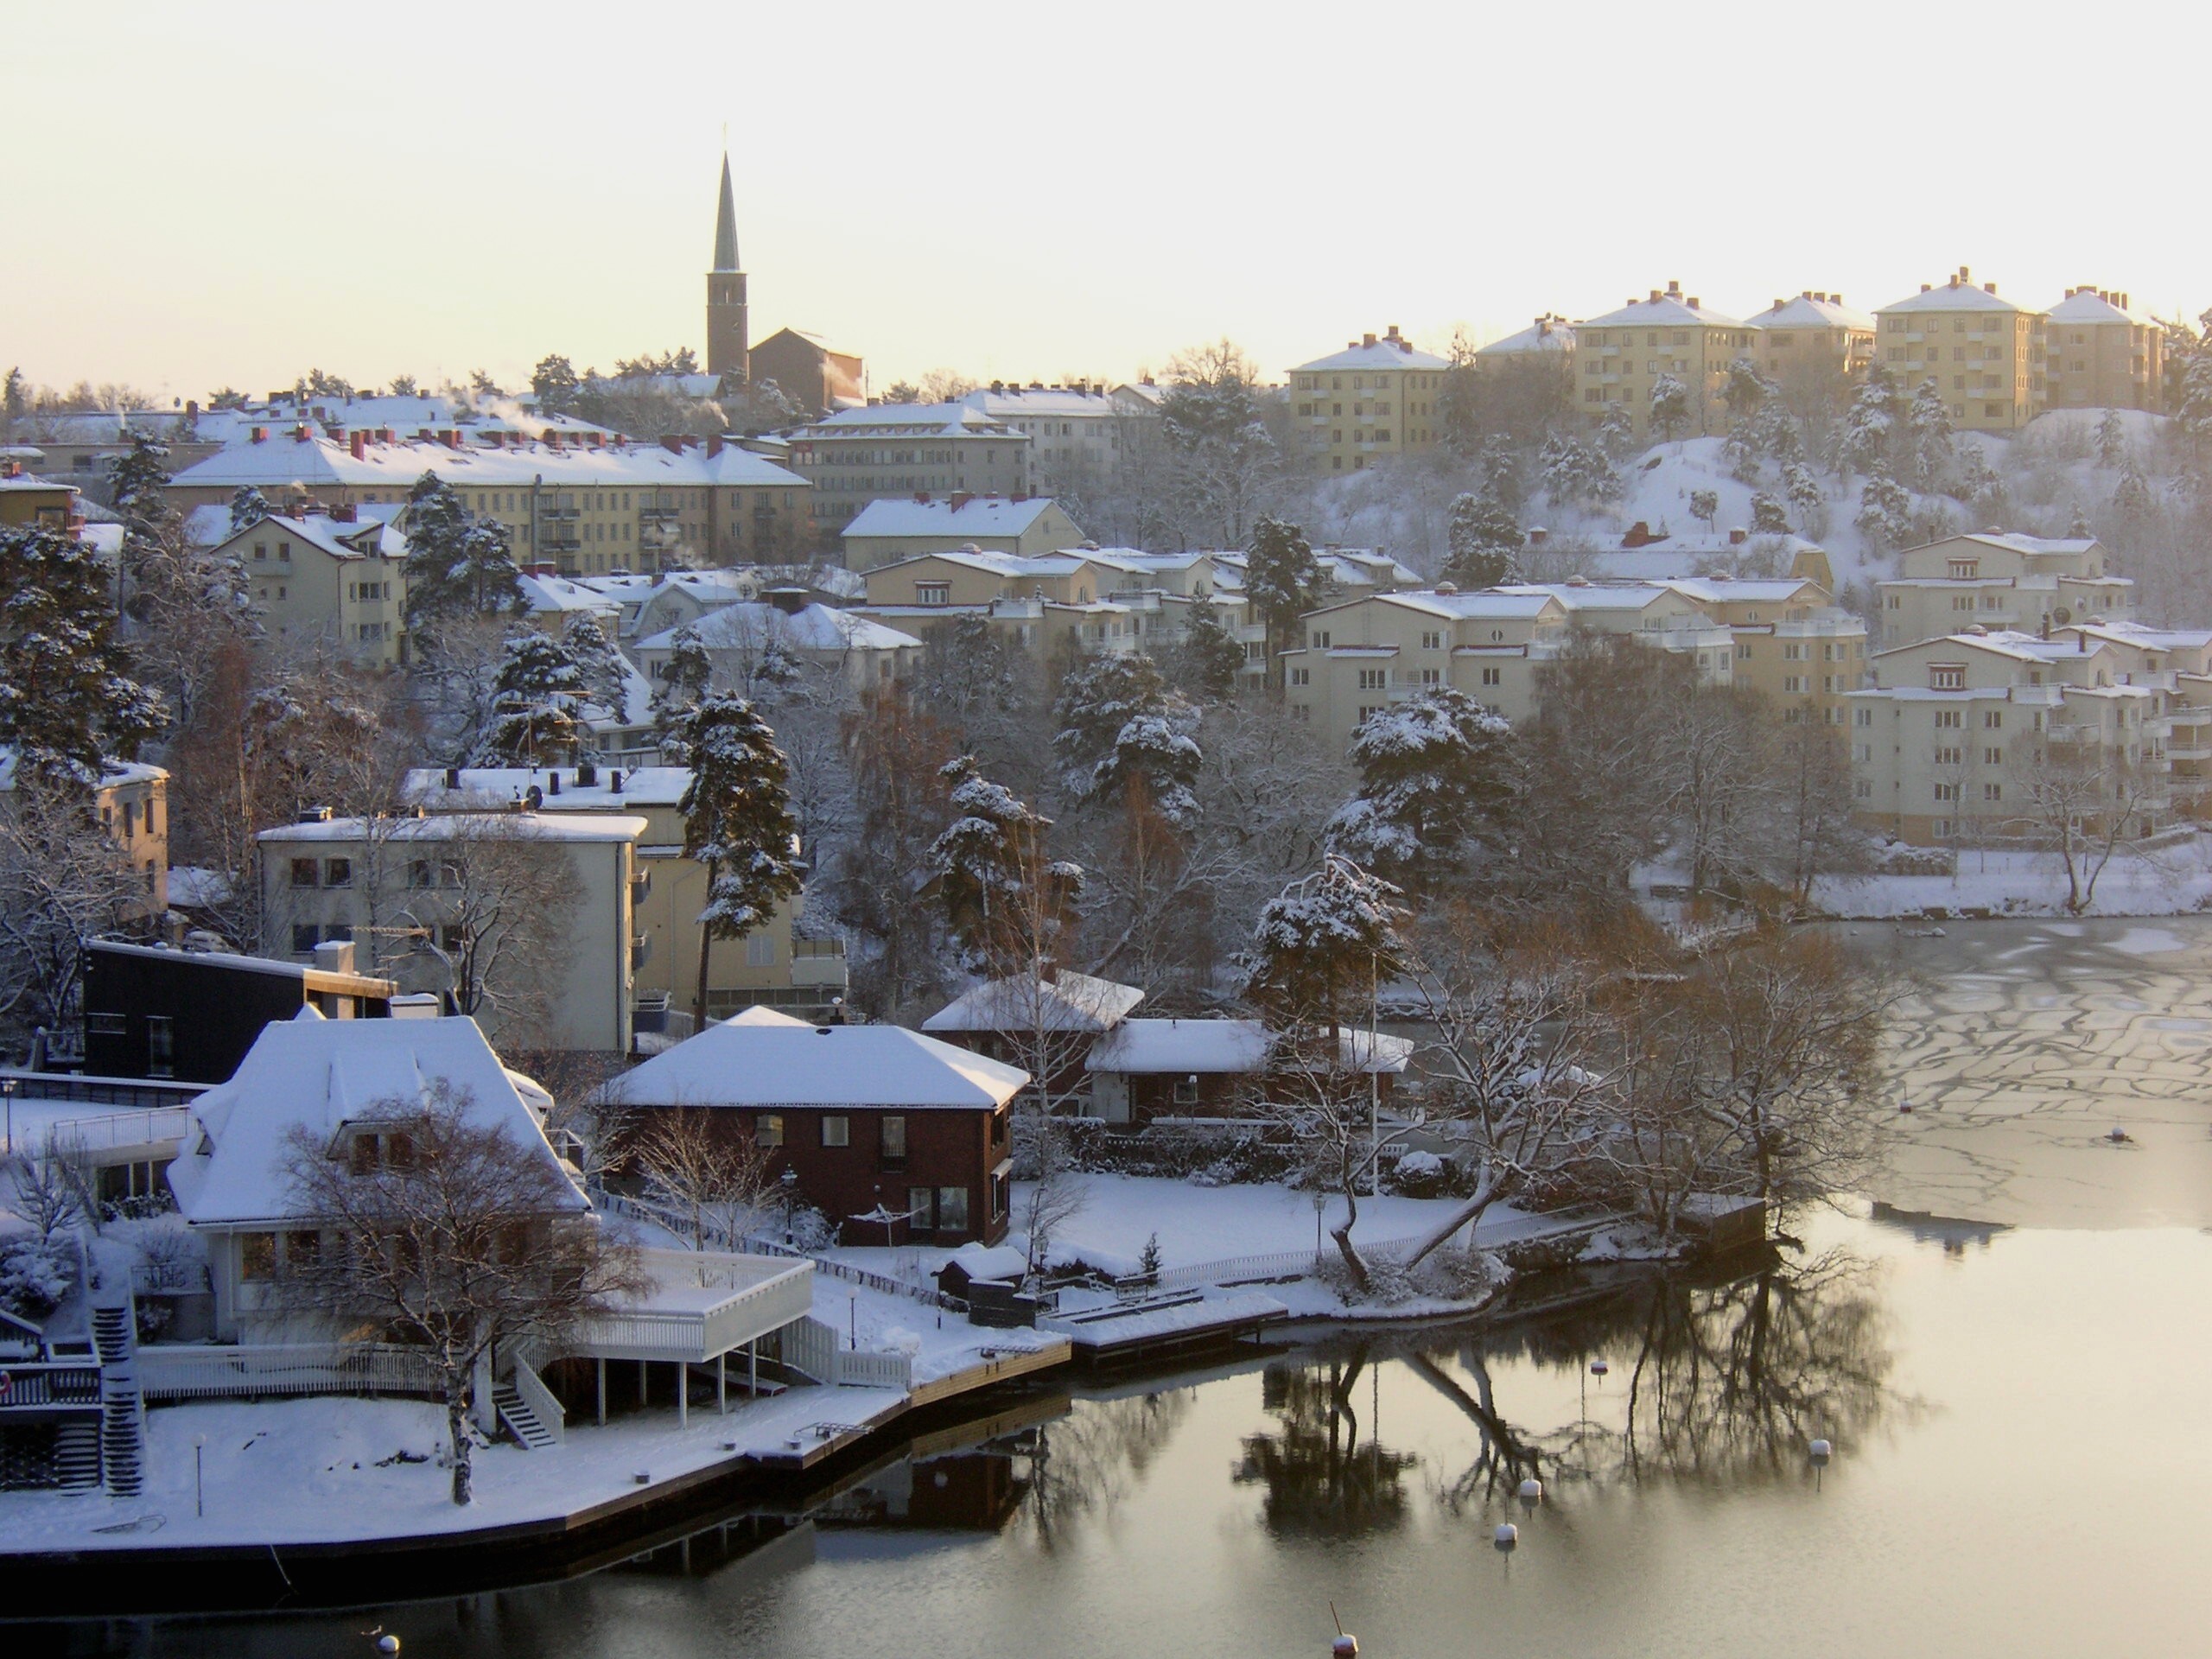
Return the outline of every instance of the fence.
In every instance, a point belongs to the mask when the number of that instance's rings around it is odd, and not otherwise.
[[[365,1345],[275,1345],[226,1347],[140,1347],[137,1356],[141,1389],[148,1398],[183,1399],[327,1394],[441,1395],[443,1386],[431,1361],[419,1351],[387,1344]]]
[[[125,1147],[133,1148],[181,1141],[189,1131],[193,1114],[188,1107],[171,1106],[60,1121],[50,1126],[41,1141],[61,1153],[97,1153]]]
[[[783,1328],[778,1334],[779,1358],[785,1365],[825,1384],[886,1388],[906,1391],[912,1387],[912,1362],[904,1354],[857,1351],[844,1346],[837,1332],[820,1321],[809,1316]]]
[[[0,1069],[0,1085],[11,1085],[6,1091],[20,1098],[155,1109],[183,1106],[196,1099],[209,1086],[193,1083],[116,1078],[8,1067]]]
[[[959,1303],[927,1285],[895,1278],[734,1230],[709,1218],[702,1224],[701,1231],[708,1243],[730,1252],[811,1261],[817,1272],[884,1294],[912,1298],[936,1308],[958,1309]],[[652,1203],[613,1193],[599,1193],[594,1200],[613,1213],[646,1221],[681,1235],[690,1230],[690,1220]]]

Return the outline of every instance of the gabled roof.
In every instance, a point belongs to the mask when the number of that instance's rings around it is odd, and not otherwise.
[[[1878,308],[1878,315],[1941,312],[2024,313],[2029,308],[1999,296],[1993,290],[1995,285],[1978,286],[1965,279],[1962,272],[1943,283],[1923,288],[1922,291]]]
[[[1027,974],[982,982],[922,1022],[925,1031],[993,1032],[1040,1029],[1065,1033],[1104,1033],[1119,1024],[1145,997],[1141,989],[1063,969],[1049,981]]]
[[[349,561],[379,556],[394,560],[406,557],[406,539],[383,520],[342,521],[315,512],[298,517],[274,513],[226,537],[215,545],[218,550],[259,533],[267,536],[283,532],[335,558]]]
[[[2133,315],[2107,295],[2088,286],[2078,289],[2050,309],[2047,315],[2051,321],[2085,325],[2117,323],[2144,327],[2144,320]]]
[[[921,501],[910,497],[878,499],[868,503],[842,530],[842,537],[1015,537],[1033,527],[1055,504],[1050,497],[1033,496],[1020,499],[988,494],[935,497]]]
[[[329,1144],[346,1125],[422,1109],[439,1084],[446,1084],[474,1124],[504,1126],[526,1154],[561,1166],[516,1083],[472,1019],[326,1020],[309,1007],[294,1020],[266,1026],[230,1081],[202,1094],[191,1107],[195,1124],[168,1176],[181,1211],[194,1225],[254,1224],[296,1217],[288,1170],[292,1132],[299,1128],[316,1144]],[[589,1205],[569,1177],[564,1209],[581,1214]]]
[[[1764,310],[1745,320],[1751,326],[1766,329],[1838,328],[1870,333],[1876,327],[1873,318],[1842,304],[1835,296],[1808,293],[1789,299],[1779,300]]]
[[[1263,1066],[1274,1040],[1260,1020],[1196,1020],[1133,1018],[1102,1036],[1091,1049],[1085,1064],[1088,1071],[1133,1074],[1221,1074],[1253,1072]]]
[[[606,1098],[621,1104],[772,1109],[781,1107],[844,1106],[903,1110],[953,1109],[992,1110],[1005,1104],[1029,1081],[1027,1072],[901,1027],[886,1025],[808,1027],[800,1022],[742,1017],[710,1027],[617,1078],[606,1090]]]
[[[921,647],[922,642],[914,637],[849,612],[811,603],[791,613],[763,602],[740,602],[720,607],[689,622],[636,642],[635,651],[673,650],[678,635],[689,630],[705,650],[760,650],[772,644],[789,649],[818,651],[885,651]]]
[[[1409,342],[1394,336],[1389,338],[1368,340],[1348,346],[1344,350],[1296,365],[1293,372],[1368,370],[1440,370],[1451,367],[1447,359],[1414,348]]]
[[[1640,301],[1631,301],[1618,309],[1580,321],[1575,327],[1581,328],[1628,326],[1739,327],[1745,325],[1738,319],[1693,304],[1675,288]]]

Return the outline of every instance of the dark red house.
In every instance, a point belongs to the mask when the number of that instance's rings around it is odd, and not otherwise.
[[[797,1197],[841,1224],[848,1243],[957,1244],[973,1240],[995,1243],[1007,1231],[1011,1166],[1009,1103],[1029,1079],[1019,1070],[906,1029],[887,1025],[815,1026],[757,1007],[686,1040],[626,1073],[608,1087],[607,1098],[639,1114],[703,1110],[725,1130],[772,1150],[776,1165],[796,1174]]]

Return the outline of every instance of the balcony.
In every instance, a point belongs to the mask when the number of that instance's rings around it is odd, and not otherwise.
[[[704,1362],[807,1317],[812,1303],[812,1263],[776,1257],[648,1249],[639,1253],[651,1287],[627,1306],[583,1323],[566,1344],[574,1352],[598,1358]]]
[[[842,994],[849,983],[849,973],[842,941],[796,938],[791,941],[791,982],[794,987],[831,990]]]
[[[540,506],[537,516],[541,523],[560,523],[577,521],[580,518],[580,510],[575,507]]]
[[[646,507],[639,510],[639,522],[647,526],[672,525],[680,520],[680,509],[673,507]]]
[[[63,1363],[10,1363],[0,1367],[0,1421],[13,1414],[49,1412],[57,1409],[82,1408],[98,1409],[101,1403],[101,1376],[98,1366],[78,1362]]]

